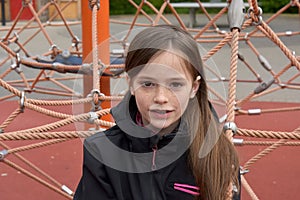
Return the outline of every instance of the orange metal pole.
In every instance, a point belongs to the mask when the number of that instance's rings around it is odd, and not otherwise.
[[[100,59],[102,63],[106,65],[110,64],[109,45],[109,0],[100,0],[100,8],[97,13],[97,30],[98,36],[97,34],[98,50],[98,59]],[[85,0],[81,0],[82,22],[82,39],[83,59],[83,63],[92,63],[92,29],[92,11],[89,6],[89,1]],[[100,92],[106,95],[106,96],[110,96],[110,79],[106,77],[101,77],[99,81],[100,81]],[[84,90],[84,95],[86,96],[92,92],[93,88],[93,77],[91,76],[85,75],[83,80]],[[111,106],[110,102],[102,102],[101,105],[102,108],[110,108]],[[91,111],[91,105],[86,105],[84,109],[85,113]],[[104,116],[102,119],[111,121],[111,116]]]

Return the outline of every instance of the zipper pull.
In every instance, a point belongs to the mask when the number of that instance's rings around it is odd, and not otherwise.
[[[155,159],[156,161],[156,153],[158,148],[157,145],[156,145],[152,147],[153,154],[152,159],[152,168],[151,166],[152,171],[155,171],[157,167],[156,166]]]

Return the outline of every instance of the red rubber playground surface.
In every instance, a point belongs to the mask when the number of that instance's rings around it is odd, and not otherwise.
[[[300,173],[299,175],[300,163],[299,159],[300,149],[298,146],[282,146],[258,161],[249,167],[250,171],[245,177],[247,181],[259,199],[276,200],[297,199],[299,195],[300,181]],[[74,191],[81,175],[82,149],[82,142],[80,139],[70,140],[70,141],[21,152],[20,154],[40,168],[62,184],[67,186]],[[40,200],[61,200],[68,199],[26,176],[19,171],[12,168],[5,164],[0,162],[0,200],[17,200],[21,199]],[[283,131],[292,131],[299,126],[300,111],[295,111],[291,112],[282,112],[253,116],[236,116],[236,124],[241,128],[264,130]],[[51,123],[53,119],[44,115],[40,115],[26,108],[25,112],[17,117],[10,126],[15,130],[20,130],[25,128],[34,127],[47,123]],[[241,146],[237,147],[240,157],[241,165],[268,146]],[[300,104],[290,103],[251,102],[246,105],[250,108],[257,107],[271,108],[278,107],[291,107],[300,106]],[[1,123],[19,104],[15,101],[5,101],[0,103],[0,108],[1,112],[0,119]],[[3,143],[11,147],[17,147],[32,143],[34,141],[16,141]],[[10,155],[6,158],[32,172],[34,172],[29,167],[23,164],[14,155]],[[243,188],[242,191],[242,200],[252,199]],[[72,125],[63,127],[67,130],[75,130],[76,126]],[[64,112],[72,112],[71,107],[64,107]],[[252,140],[252,138],[243,138],[246,140]],[[259,140],[265,141],[263,138]],[[9,128],[5,131],[10,131]]]

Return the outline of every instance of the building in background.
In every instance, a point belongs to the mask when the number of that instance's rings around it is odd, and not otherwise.
[[[24,10],[21,15],[20,18],[22,20],[27,20],[32,19],[33,15],[28,6],[25,5],[26,0],[0,0],[1,4],[4,2],[4,6],[5,18],[6,21],[12,21],[17,17],[19,12],[22,7],[23,6],[24,6]],[[63,16],[68,20],[77,20],[81,19],[81,0],[57,0],[55,1],[59,6],[59,8],[67,7],[61,12],[63,12]],[[56,7],[52,4],[42,13],[41,14],[39,18],[43,21],[47,21],[51,15],[52,16],[56,11]],[[48,3],[54,1],[52,0],[30,0],[34,8],[37,12],[42,8]],[[0,9],[0,15],[2,21],[2,9]],[[60,18],[59,16],[54,19],[59,20]]]

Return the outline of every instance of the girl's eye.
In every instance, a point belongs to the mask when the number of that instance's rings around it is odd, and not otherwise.
[[[155,85],[155,83],[148,81],[144,82],[142,84],[143,87],[154,87]]]
[[[179,82],[174,82],[170,84],[170,88],[179,88],[183,86],[183,84]]]

